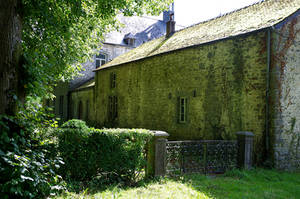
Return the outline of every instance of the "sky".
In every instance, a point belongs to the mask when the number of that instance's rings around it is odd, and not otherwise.
[[[175,20],[177,25],[189,26],[193,24],[198,23],[205,20],[213,18],[220,15],[220,14],[224,14],[229,12],[252,4],[259,1],[260,0],[174,0],[174,6]]]

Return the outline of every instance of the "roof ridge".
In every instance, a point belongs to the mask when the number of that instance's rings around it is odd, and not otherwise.
[[[225,13],[209,19],[199,22],[193,24],[189,26],[187,26],[179,30],[175,31],[175,33],[178,32],[191,28],[195,26],[209,22],[223,17],[234,13],[247,8],[253,6],[257,4],[260,4],[264,2],[271,1],[275,1],[273,0],[256,0],[258,1],[251,4],[241,8],[238,8],[229,12]]]
[[[257,1],[253,3],[243,7],[239,8],[236,9],[226,13],[221,14],[217,16],[203,21],[193,24],[190,26],[188,27],[191,27],[201,24],[209,22],[215,20],[219,18],[221,18],[228,15],[235,13],[244,9],[246,9],[255,5],[260,4],[267,1],[273,1],[271,0],[257,0]]]
[[[104,68],[129,62],[164,53],[181,49],[192,46],[203,44],[252,32],[265,29],[281,22],[297,12],[300,17],[300,12],[296,11],[300,9],[300,0],[261,0],[252,4],[235,10],[214,18],[193,25],[175,32],[169,39],[165,35],[149,42],[145,43],[122,56],[120,56],[103,66]],[[161,48],[157,48],[158,45]]]

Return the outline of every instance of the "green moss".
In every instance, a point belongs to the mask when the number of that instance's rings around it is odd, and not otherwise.
[[[97,72],[96,96],[95,101],[96,118],[101,124],[107,120],[108,96],[113,95],[118,95],[118,116],[117,123],[119,127],[133,128],[143,128],[167,131],[170,135],[169,140],[206,139],[236,139],[236,131],[252,131],[255,135],[255,149],[257,154],[262,152],[263,134],[265,126],[265,92],[266,78],[265,71],[266,63],[257,60],[265,55],[260,54],[261,42],[264,37],[264,32],[245,37],[241,37],[238,41],[228,40],[209,45],[186,49],[130,63],[117,67],[108,68]],[[188,101],[186,123],[178,123],[178,97],[185,97]],[[110,72],[115,72],[117,76],[117,88],[111,89],[109,85]]]
[[[220,124],[221,120],[221,113],[222,109],[220,100],[219,99],[219,95],[216,89],[216,78],[214,72],[214,66],[210,65],[209,69],[208,69],[207,84],[205,92],[205,96],[203,104],[205,123],[204,128],[206,132],[211,132],[210,134],[206,133],[205,138],[206,139],[222,139],[221,134],[223,129]]]

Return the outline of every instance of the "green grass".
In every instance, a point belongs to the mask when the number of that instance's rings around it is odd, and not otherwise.
[[[287,199],[300,198],[300,173],[295,173],[281,172],[273,170],[256,169],[249,171],[243,171],[235,170],[219,176],[208,176],[196,174],[181,176],[176,179],[164,178],[158,180],[154,180],[147,183],[145,182],[136,187],[126,187],[112,186],[103,190],[89,192],[89,188],[79,194],[72,192],[67,192],[55,198],[105,198],[109,199],[118,198],[126,198],[140,199],[144,198],[175,199],[186,199],[190,198],[209,199],[215,198],[220,199],[226,198],[235,199]]]

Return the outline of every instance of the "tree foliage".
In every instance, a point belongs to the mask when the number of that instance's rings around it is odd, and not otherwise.
[[[119,24],[116,19],[117,14],[123,13],[126,16],[148,14],[158,14],[168,6],[172,0],[77,0],[20,0],[22,3],[20,9],[20,13],[22,17],[22,44],[24,59],[22,84],[25,88],[28,94],[33,94],[41,97],[51,90],[52,85],[61,80],[65,81],[73,77],[80,69],[80,64],[88,60],[101,46],[101,42],[107,32],[117,28]]]

